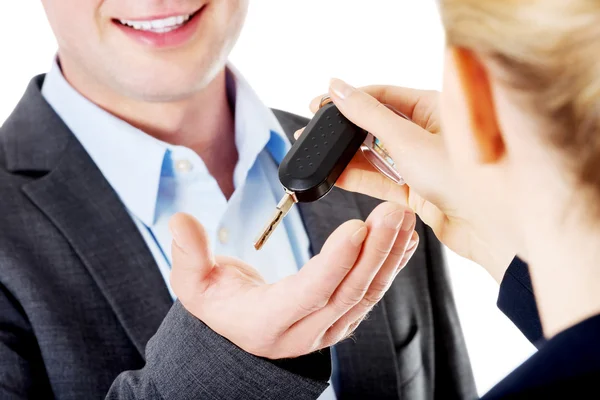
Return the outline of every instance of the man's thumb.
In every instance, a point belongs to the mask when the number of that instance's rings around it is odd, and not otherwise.
[[[212,270],[215,264],[215,260],[211,251],[208,237],[204,228],[195,218],[190,215],[182,213],[178,213],[172,217],[168,224],[173,238],[172,247],[172,258],[173,264],[171,274],[171,283],[176,295],[180,297],[185,293],[177,293],[178,291],[190,289],[190,290],[203,292],[206,288],[208,284],[205,280]]]

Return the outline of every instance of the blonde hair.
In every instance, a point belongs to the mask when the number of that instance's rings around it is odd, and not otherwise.
[[[578,180],[594,192],[595,200],[600,199],[600,0],[441,0],[441,12],[449,45],[470,50],[499,66],[508,83],[523,92],[537,115],[555,128],[544,134],[560,151]]]

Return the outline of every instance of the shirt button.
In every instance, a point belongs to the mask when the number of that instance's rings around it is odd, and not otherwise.
[[[193,164],[188,160],[184,159],[182,160],[177,160],[175,163],[175,169],[180,172],[190,172],[193,168]]]
[[[229,237],[229,233],[227,229],[225,228],[221,228],[218,232],[218,238],[221,244],[226,244],[227,242]]]

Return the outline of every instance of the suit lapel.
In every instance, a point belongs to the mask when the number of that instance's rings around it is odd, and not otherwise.
[[[7,154],[7,169],[12,172],[41,177],[25,184],[22,189],[64,236],[81,260],[103,293],[130,338],[143,357],[146,343],[155,332],[173,303],[155,261],[130,216],[106,180],[80,144],[43,99],[40,92],[42,77],[37,77],[30,85],[23,99],[7,123],[10,127],[3,138]]]
[[[65,157],[58,167],[48,175],[24,186],[23,189],[27,195],[65,236],[98,285],[134,344],[143,356],[146,343],[155,332],[173,303],[157,266],[131,218],[109,185],[75,139],[69,146]]]

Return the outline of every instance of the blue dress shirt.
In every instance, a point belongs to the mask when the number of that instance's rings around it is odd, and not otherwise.
[[[310,258],[310,244],[298,210],[293,208],[259,253],[253,247],[254,239],[271,216],[284,192],[278,179],[278,165],[291,146],[281,126],[271,110],[262,103],[248,84],[232,66],[228,67],[228,87],[231,103],[235,105],[235,140],[239,158],[234,171],[234,194],[227,199],[199,156],[189,148],[168,144],[152,137],[102,109],[77,92],[63,77],[59,66],[56,61],[43,83],[42,94],[84,147],[128,210],[154,257],[172,295],[169,279],[171,260],[171,237],[167,222],[176,212],[186,212],[199,220],[208,232],[214,253],[236,257],[255,267],[267,282],[275,282],[298,271]],[[320,399],[336,399],[331,386]]]

